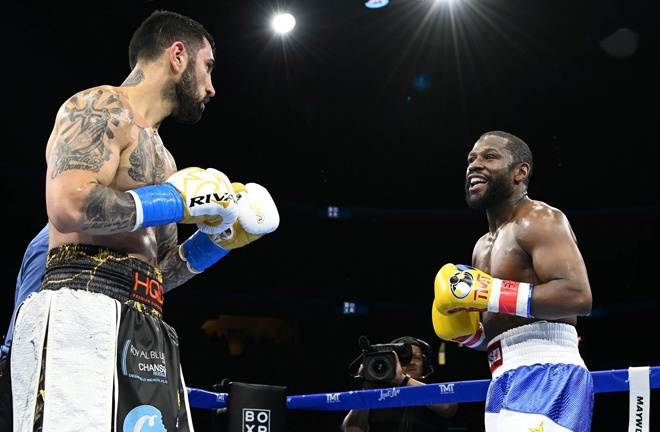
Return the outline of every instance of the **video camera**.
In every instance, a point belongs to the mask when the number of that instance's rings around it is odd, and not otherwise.
[[[398,356],[401,365],[407,365],[412,359],[413,353],[411,344],[406,342],[402,342],[383,344],[376,344],[372,345],[364,335],[359,338],[359,344],[363,351],[362,358],[363,369],[362,376],[366,381],[390,383],[396,376],[396,362],[395,351]]]

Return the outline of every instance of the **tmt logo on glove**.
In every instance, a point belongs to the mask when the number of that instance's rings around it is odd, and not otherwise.
[[[471,266],[461,265],[446,264],[441,269],[436,276],[435,286],[436,290],[436,296],[435,303],[438,311],[444,314],[449,315],[462,311],[482,311],[487,310],[489,291],[492,278],[485,273],[479,271]]]
[[[449,263],[443,266],[437,274],[434,283],[435,293],[434,306],[440,314],[451,315],[461,311],[474,312],[487,311],[497,313],[504,313],[531,318],[530,309],[531,295],[533,284],[495,278],[481,270],[465,265],[456,265]]]
[[[473,292],[472,300],[480,299],[484,300],[488,300],[488,288],[492,278],[487,277],[484,279],[484,273],[477,273],[477,278],[470,272],[459,268],[459,271],[452,275],[449,279],[450,289],[453,296],[461,300],[466,299]],[[472,309],[463,309],[467,311]]]

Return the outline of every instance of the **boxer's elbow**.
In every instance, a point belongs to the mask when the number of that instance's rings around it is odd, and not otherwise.
[[[590,314],[592,309],[593,301],[591,290],[587,289],[588,290],[583,290],[577,295],[573,296],[573,308],[576,315],[581,316],[585,316]]]
[[[67,209],[60,211],[60,209],[56,209],[50,210],[49,208],[48,215],[49,221],[56,230],[61,233],[70,233],[82,231],[81,226],[82,226],[81,221],[80,212],[71,211]]]
[[[94,181],[79,181],[76,177],[47,183],[46,195],[47,211],[49,219],[53,226],[61,233],[67,233],[82,232],[92,228],[92,221],[88,218],[91,208],[96,212],[103,211],[103,196],[97,191],[98,183]],[[104,215],[96,214],[95,219]]]
[[[47,208],[48,217],[50,222],[55,229],[61,233],[68,233],[79,232],[83,230],[84,220],[84,213],[79,205],[76,205],[70,201],[63,199],[53,199],[48,201]]]

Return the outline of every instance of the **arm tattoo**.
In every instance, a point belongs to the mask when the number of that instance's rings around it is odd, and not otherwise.
[[[61,135],[53,149],[51,159],[53,167],[52,178],[65,171],[74,169],[98,172],[104,163],[109,160],[111,152],[104,143],[105,138],[111,139],[115,136],[110,128],[111,124],[116,126],[120,123],[119,116],[124,109],[121,103],[113,94],[102,100],[103,92],[99,90],[86,92],[81,96],[77,95],[71,98],[69,102],[73,107],[65,106],[65,114],[60,120]]]
[[[163,275],[164,282],[163,284],[164,292],[167,292],[181,285],[191,279],[195,274],[189,271],[186,264],[179,256],[178,233],[178,226],[174,222],[173,224],[163,225],[158,228],[158,235],[159,240],[158,249],[158,266]]]
[[[164,284],[163,284],[164,292],[168,292],[190,280],[195,274],[189,271],[185,262],[180,257],[178,252],[179,246],[177,245],[168,252],[163,260],[159,262],[159,268],[163,275]]]
[[[177,246],[178,238],[178,227],[176,223],[170,223],[172,224],[162,225],[157,228],[158,244],[158,262],[162,261],[171,250]]]
[[[84,230],[99,229],[109,229],[113,232],[124,232],[134,226],[136,222],[135,204],[131,196],[128,194],[119,193],[99,185],[97,185],[91,191],[89,195],[87,208],[85,214],[85,220],[81,225]]]

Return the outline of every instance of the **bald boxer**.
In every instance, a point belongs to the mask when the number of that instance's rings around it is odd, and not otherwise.
[[[487,351],[492,377],[486,400],[485,424],[487,432],[534,431],[586,432],[590,430],[593,412],[594,390],[591,376],[579,352],[576,326],[578,316],[588,315],[592,306],[592,294],[585,264],[569,221],[559,209],[529,197],[527,191],[533,165],[532,154],[526,143],[510,133],[493,131],[481,135],[468,155],[465,190],[467,204],[472,208],[486,211],[489,229],[475,244],[471,266],[449,263],[441,268],[435,278],[435,296],[432,308],[432,320],[435,332],[442,339],[461,343],[471,348]]]

